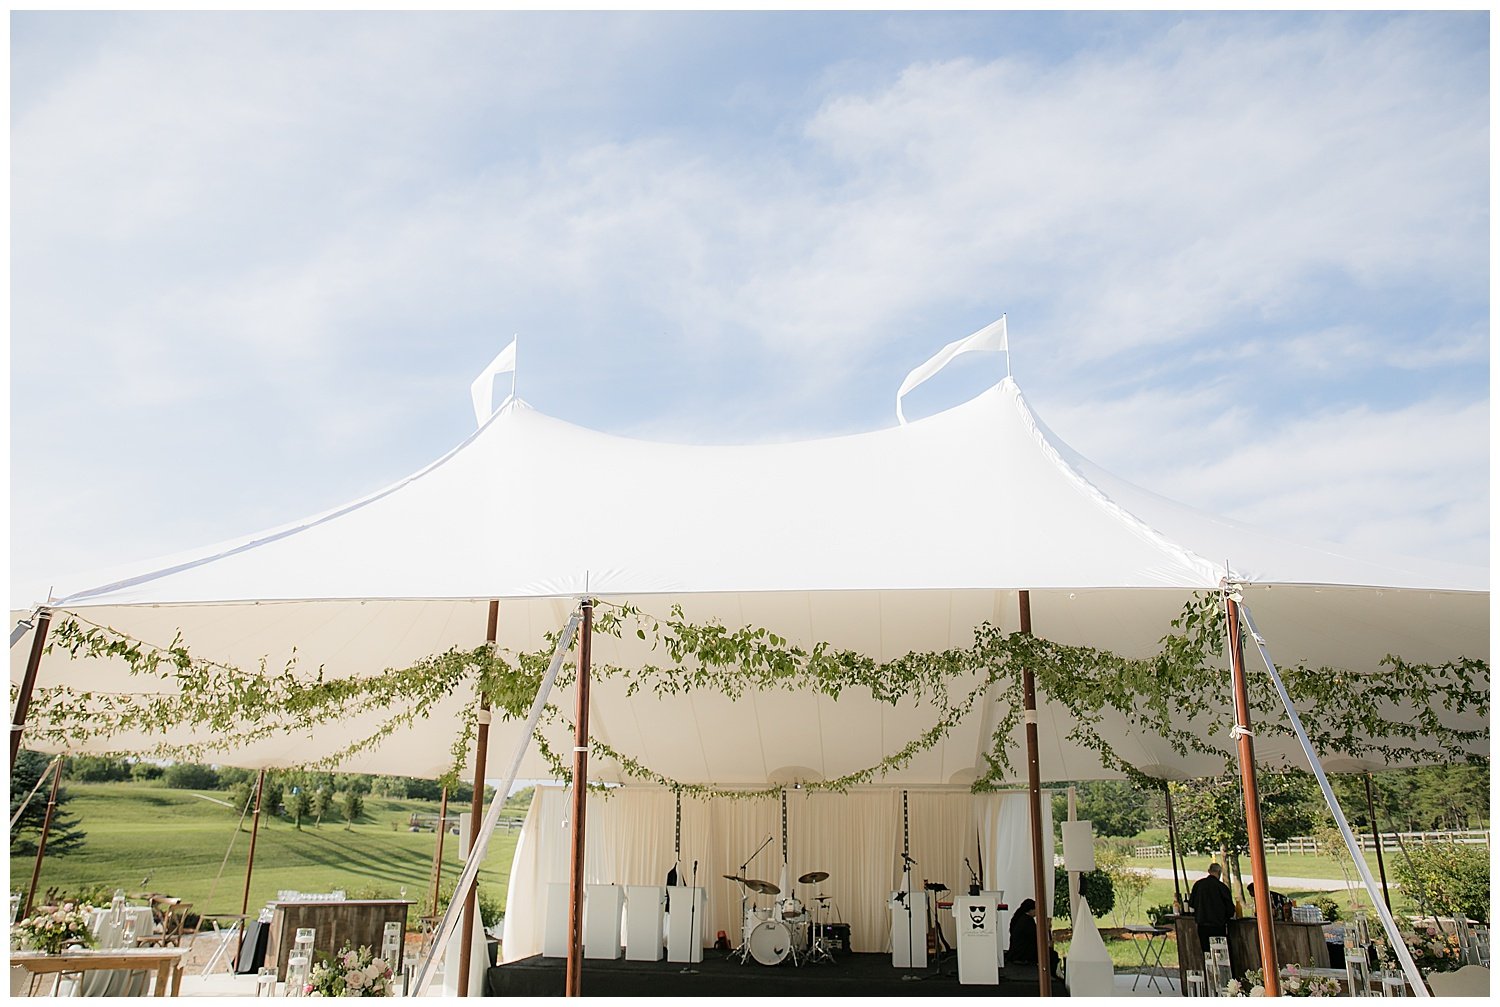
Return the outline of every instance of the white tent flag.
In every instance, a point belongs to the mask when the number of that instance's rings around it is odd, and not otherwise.
[[[903,426],[907,424],[902,408],[902,400],[905,395],[941,371],[952,359],[964,353],[983,351],[1007,353],[1007,372],[1009,372],[1008,359],[1008,340],[1006,318],[1003,314],[1000,319],[970,335],[947,345],[935,355],[909,373],[898,390],[896,401],[896,410],[899,423]]]
[[[502,350],[480,374],[471,385],[471,394],[478,426],[482,426],[494,413],[493,403],[493,379],[500,374],[511,373],[514,379],[516,368],[517,340],[513,338],[511,342]]]

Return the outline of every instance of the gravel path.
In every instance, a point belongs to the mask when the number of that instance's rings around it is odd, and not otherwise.
[[[1343,879],[1287,877],[1283,876],[1270,876],[1269,881],[1276,890],[1317,891],[1338,891],[1346,888]],[[1171,880],[1172,876],[1171,868],[1142,868],[1154,877]],[[1202,874],[1190,876],[1190,881],[1196,881]]]

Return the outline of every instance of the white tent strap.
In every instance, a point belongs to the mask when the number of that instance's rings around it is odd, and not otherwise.
[[[412,996],[424,996],[434,974],[437,957],[444,953],[458,925],[461,913],[474,883],[507,796],[514,783],[538,722],[563,661],[572,643],[582,617],[580,610],[574,609],[559,638],[550,663],[530,710],[503,787],[496,791],[496,796],[474,840],[426,959],[419,970]],[[465,947],[459,953],[467,955],[472,949]]]
[[[10,636],[10,647],[14,647],[34,627],[36,618],[41,610],[37,608],[32,610],[30,614],[18,621]]]
[[[1247,627],[1259,650],[1271,680],[1282,702],[1295,733],[1364,884],[1404,972],[1416,995],[1420,997],[1430,996],[1413,959],[1401,936],[1394,918],[1378,892],[1373,876],[1329,783],[1325,772],[1285,688],[1263,638],[1256,627],[1248,606],[1241,600],[1240,606]]]
[[[33,798],[39,790],[43,783],[48,781],[53,771],[61,772],[60,763],[63,756],[58,754],[49,764],[46,770],[40,774],[36,784],[13,814],[10,825],[13,829]]]

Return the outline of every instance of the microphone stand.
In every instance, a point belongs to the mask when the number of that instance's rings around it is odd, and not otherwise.
[[[907,935],[908,951],[908,969],[914,968],[913,919],[914,908],[910,900],[912,894],[911,887],[911,876],[910,867],[916,864],[906,850],[901,855],[904,862],[903,871],[903,881],[905,890],[898,899],[904,907],[906,916],[905,927]],[[919,981],[927,977],[923,975],[916,975],[909,972],[900,977],[906,981]]]
[[[729,959],[739,954],[742,964],[747,963],[750,953],[748,941],[750,936],[748,923],[746,919],[747,911],[748,894],[749,890],[743,880],[749,865],[773,840],[775,836],[769,836],[741,866],[739,874],[742,891],[742,938],[741,945],[734,951],[729,954]]]
[[[698,970],[692,967],[695,961],[693,956],[695,952],[701,954],[701,940],[695,938],[697,893],[696,882],[696,874],[698,862],[695,858],[693,863],[692,876],[692,882],[690,888],[690,896],[689,961],[687,967],[681,970],[681,974],[698,974]]]

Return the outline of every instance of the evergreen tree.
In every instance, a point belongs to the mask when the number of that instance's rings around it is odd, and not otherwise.
[[[11,831],[11,856],[32,855],[36,853],[50,793],[51,776],[37,791]],[[79,820],[64,809],[70,794],[60,786],[49,830],[46,851],[48,855],[62,856],[79,851],[87,834],[78,828]],[[28,750],[20,750],[11,777],[11,813],[12,817],[46,771],[52,760],[51,756]]]
[[[320,827],[322,819],[332,806],[334,802],[334,793],[328,786],[320,786],[311,796],[311,812],[315,818],[315,825]]]
[[[305,788],[295,787],[291,790],[285,791],[283,795],[283,805],[294,821],[294,827],[300,831],[302,819],[310,814],[312,810],[312,797]]]
[[[347,790],[340,797],[340,804],[341,810],[346,820],[346,831],[363,813],[363,796],[356,790]]]

